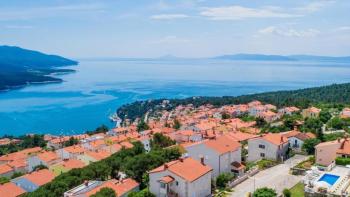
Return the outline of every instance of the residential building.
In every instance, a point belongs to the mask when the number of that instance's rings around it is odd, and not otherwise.
[[[17,178],[11,180],[11,182],[22,188],[24,190],[28,192],[30,192],[34,191],[41,186],[53,180],[55,176],[53,172],[52,172],[47,169],[41,169],[43,170],[35,171],[33,172]]]
[[[315,146],[315,153],[316,163],[321,165],[328,166],[334,162],[337,157],[346,157],[346,158],[350,157],[350,140],[347,138],[343,139],[340,139],[332,141],[326,142],[321,143]]]
[[[211,188],[212,168],[204,163],[204,161],[201,162],[196,160],[189,157],[190,158],[181,158],[178,160],[172,161],[150,171],[149,174],[149,185],[150,191],[158,197],[169,197],[171,196],[188,197],[198,196],[203,197],[211,196]]]
[[[302,111],[302,116],[305,118],[317,118],[319,115],[321,111],[322,110],[315,107],[311,107],[303,110]]]
[[[35,155],[33,155],[27,158],[27,169],[29,172],[33,171],[34,168],[39,165],[43,165],[48,167],[57,163],[61,161],[61,160],[57,153],[55,152],[50,151],[46,151]]]
[[[10,182],[0,185],[0,196],[3,197],[17,197],[27,192],[20,187],[19,187],[15,184],[11,182]]]
[[[233,172],[240,175],[244,172],[242,171],[238,171],[232,164],[235,162],[241,163],[241,144],[235,140],[231,137],[224,135],[215,138],[211,140],[207,140],[197,143],[195,143],[185,146],[188,156],[198,161],[204,160],[204,163],[212,167],[213,169],[212,175],[214,178],[218,176],[222,173],[228,173]]]
[[[248,140],[248,156],[247,161],[255,161],[263,159],[278,160],[282,160],[286,159],[289,145],[289,142],[287,138],[277,133],[267,133],[269,134],[264,134],[258,137],[251,139]]]
[[[305,140],[315,138],[317,137],[312,133],[309,132],[305,133],[299,131],[295,129],[293,130],[281,133],[281,135],[287,138],[289,142],[291,148],[295,149],[293,150],[301,151],[301,149],[303,145]]]
[[[78,186],[64,193],[64,197],[88,197],[96,193],[103,188],[107,187],[113,189],[118,197],[127,197],[129,193],[139,191],[139,183],[138,183],[134,180],[130,178],[119,181],[114,179],[106,181],[86,181],[85,183]]]

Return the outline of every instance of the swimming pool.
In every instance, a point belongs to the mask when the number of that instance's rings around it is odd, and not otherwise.
[[[339,178],[339,176],[330,174],[325,174],[317,181],[323,181],[331,185],[333,185]]]

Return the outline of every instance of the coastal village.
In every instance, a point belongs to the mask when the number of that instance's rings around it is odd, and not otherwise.
[[[134,120],[126,119],[122,122],[118,122],[116,127],[103,132],[70,136],[44,135],[46,146],[29,148],[0,156],[0,175],[2,182],[0,186],[0,196],[21,196],[34,191],[73,169],[79,169],[105,159],[123,150],[133,149],[135,141],[141,143],[146,153],[152,151],[155,138],[160,137],[172,142],[169,147],[176,147],[182,152],[180,157],[144,172],[147,176],[146,186],[121,171],[118,176],[105,179],[86,180],[75,187],[63,192],[65,197],[92,196],[104,188],[111,188],[118,197],[136,196],[139,192],[146,190],[154,196],[161,197],[252,196],[257,192],[271,191],[277,195],[291,196],[350,196],[350,140],[347,136],[347,121],[350,117],[350,109],[318,108],[313,106],[303,109],[293,106],[278,108],[276,106],[258,101],[253,101],[245,104],[220,106],[204,105],[197,107],[191,105],[180,105],[171,110],[159,110]],[[0,142],[0,147],[21,143],[18,139],[2,138]],[[162,105],[166,106],[170,101],[164,100]],[[68,141],[74,141],[71,146]]]

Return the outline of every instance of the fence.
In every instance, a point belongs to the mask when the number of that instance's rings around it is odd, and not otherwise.
[[[230,187],[234,187],[239,184],[243,182],[244,181],[250,177],[248,176],[252,176],[258,173],[259,172],[259,168],[257,167],[254,168],[248,171],[243,175],[237,178],[231,182],[228,183],[229,188]]]

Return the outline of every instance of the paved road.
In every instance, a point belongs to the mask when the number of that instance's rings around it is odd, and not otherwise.
[[[245,197],[247,192],[253,192],[254,188],[267,187],[275,189],[280,195],[284,188],[291,188],[302,179],[302,176],[296,176],[289,174],[289,169],[307,158],[307,156],[295,155],[294,157],[289,159],[284,163],[262,171],[233,188],[234,192],[230,196],[237,197]]]

